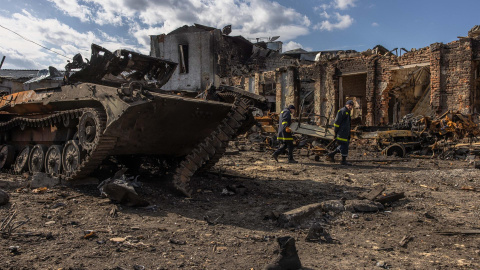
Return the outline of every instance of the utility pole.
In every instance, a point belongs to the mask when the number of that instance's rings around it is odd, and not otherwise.
[[[7,56],[3,56],[2,60],[0,64],[0,70],[3,65],[4,61],[6,57]]]

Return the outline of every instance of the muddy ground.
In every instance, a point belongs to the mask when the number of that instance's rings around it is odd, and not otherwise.
[[[227,154],[214,168],[212,173],[193,179],[194,194],[190,199],[172,193],[161,179],[139,179],[142,185],[137,191],[152,204],[144,208],[136,208],[113,203],[101,197],[96,185],[50,187],[45,193],[33,193],[22,176],[0,175],[0,188],[11,194],[10,203],[0,207],[0,221],[16,210],[17,215],[13,222],[28,221],[8,235],[0,236],[0,269],[261,269],[276,257],[277,237],[290,236],[295,237],[297,250],[304,269],[480,269],[480,237],[479,210],[480,170],[474,168],[474,163],[462,160],[412,159],[392,159],[387,162],[378,162],[385,158],[377,153],[357,149],[352,151],[350,157],[355,166],[349,167],[312,160],[304,156],[297,156],[299,164],[288,164],[283,156],[278,164],[269,157],[272,152],[240,151],[232,147]],[[331,200],[352,200],[379,184],[385,185],[385,192],[404,192],[405,198],[386,205],[384,210],[371,213],[321,212],[296,227],[288,228],[280,227],[275,219],[278,214],[306,205]],[[321,241],[309,242],[305,240],[308,231],[313,222],[320,224],[335,240],[331,243]],[[447,236],[441,232],[453,232]]]

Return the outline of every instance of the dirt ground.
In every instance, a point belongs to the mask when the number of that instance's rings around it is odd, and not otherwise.
[[[139,179],[142,185],[137,192],[152,204],[148,207],[136,208],[113,203],[101,197],[96,185],[66,186],[51,188],[43,193],[33,193],[24,177],[0,174],[0,188],[11,194],[10,203],[0,207],[0,222],[16,210],[14,222],[28,221],[8,235],[0,236],[0,269],[261,269],[276,257],[277,237],[290,236],[295,238],[297,250],[304,269],[480,269],[480,235],[479,212],[480,170],[474,168],[474,163],[463,160],[411,159],[391,159],[387,161],[378,153],[354,149],[349,157],[355,165],[350,167],[313,160],[303,156],[297,156],[299,164],[287,164],[284,156],[277,163],[270,158],[271,152],[241,151],[231,148],[215,167],[213,172],[193,179],[194,194],[191,199],[172,193],[161,179]],[[312,220],[293,228],[279,227],[274,213],[282,213],[305,205],[332,200],[352,200],[379,184],[385,185],[385,192],[405,192],[405,198],[386,205],[384,210],[372,213],[322,212],[313,217],[334,239],[333,243],[305,241]]]

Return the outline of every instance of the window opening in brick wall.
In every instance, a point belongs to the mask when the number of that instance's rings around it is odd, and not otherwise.
[[[180,44],[178,45],[179,57],[179,72],[182,73],[188,73],[188,50],[188,45],[184,45]]]

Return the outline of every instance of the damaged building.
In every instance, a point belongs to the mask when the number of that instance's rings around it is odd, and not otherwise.
[[[42,88],[57,87],[63,82],[63,73],[59,71],[53,67],[49,67],[48,69],[36,70],[22,70],[4,69],[0,69],[0,92],[7,94],[15,93],[27,90]]]
[[[324,123],[348,100],[355,100],[354,123],[370,126],[381,125],[398,122],[404,116],[408,114],[428,116],[438,116],[449,110],[472,114],[480,111],[480,86],[479,82],[480,48],[480,27],[476,26],[468,32],[468,36],[459,38],[447,44],[435,43],[423,48],[408,51],[402,48],[403,55],[398,56],[398,48],[391,51],[379,45],[364,52],[342,51],[308,52],[301,49],[282,53],[278,50],[271,49],[267,42],[252,43],[243,37],[228,36],[228,31],[197,25],[191,26],[184,26],[168,34],[151,36],[151,55],[179,62],[179,67],[165,89],[200,91],[205,90],[210,84],[217,85],[223,84],[241,87],[247,91],[265,96],[270,104],[270,111],[279,112],[287,104],[303,105],[307,114],[316,116],[320,123]]]

